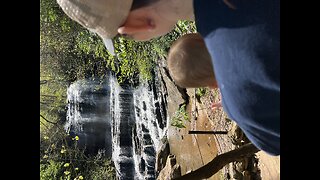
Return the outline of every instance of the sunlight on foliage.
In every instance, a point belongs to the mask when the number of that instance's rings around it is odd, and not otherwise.
[[[171,126],[174,126],[178,128],[184,128],[186,127],[185,124],[186,121],[190,121],[190,119],[186,109],[186,104],[182,104],[184,105],[181,105],[177,112],[175,112],[175,113],[171,120]]]

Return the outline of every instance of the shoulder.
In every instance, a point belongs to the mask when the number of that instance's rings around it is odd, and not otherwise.
[[[278,7],[279,1],[272,0],[250,1],[256,3],[250,4],[241,4],[248,1],[238,1],[240,4],[235,4],[243,9],[238,11],[233,10],[221,1],[208,1],[194,0],[196,23],[198,30],[205,40],[206,45],[213,60],[213,66],[215,74],[222,96],[222,101],[224,109],[230,117],[235,120],[252,142],[259,148],[271,154],[276,155],[280,153],[280,51],[280,34],[279,11]]]
[[[280,52],[279,41],[274,37],[269,35],[266,31],[265,26],[260,25],[245,28],[225,29],[219,29],[212,33],[208,34],[205,40],[210,54],[213,60],[213,66],[215,74],[222,96],[223,107],[228,115],[237,122],[251,141],[259,148],[271,154],[275,154],[279,153],[280,134]]]
[[[273,23],[279,24],[280,20],[280,0],[254,0],[250,1],[244,0],[224,0],[212,1],[194,0],[194,8],[195,20],[198,30],[204,38],[210,33],[215,30],[219,28],[237,28],[250,26],[260,24],[267,23],[275,25]]]

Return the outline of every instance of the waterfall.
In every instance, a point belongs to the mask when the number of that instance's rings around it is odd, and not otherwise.
[[[79,138],[78,144],[79,148],[85,149],[86,153],[91,154],[97,153],[97,151],[102,150],[105,152],[105,155],[110,157],[112,152],[110,147],[112,146],[111,138],[111,130],[110,103],[110,88],[108,83],[104,81],[98,80],[91,79],[87,80],[80,80],[70,85],[67,91],[68,106],[67,115],[67,121],[65,125],[65,130],[73,136],[77,135]]]
[[[131,88],[123,88],[118,85],[116,79],[110,76],[111,96],[110,100],[111,104],[110,109],[113,123],[112,130],[112,135],[113,147],[112,158],[115,164],[117,172],[117,176],[120,179],[133,179],[135,176],[135,169],[134,167],[135,163],[133,157],[133,153],[132,140],[133,138],[132,133],[135,122],[134,116],[134,112],[133,95]]]
[[[136,150],[134,153],[135,162],[137,163],[135,167],[136,172],[139,172],[137,179],[155,179],[155,157],[156,153],[159,149],[160,142],[161,138],[165,135],[166,129],[164,125],[162,124],[166,122],[165,112],[164,114],[160,109],[161,99],[154,99],[158,96],[152,93],[155,91],[151,91],[144,85],[135,90],[134,94],[135,114],[135,118],[136,122],[134,131],[135,139],[133,146]]]
[[[159,81],[156,77],[154,82],[141,84],[135,88],[128,86],[120,86],[115,77],[111,76],[102,81],[82,80],[71,85],[68,89],[68,107],[67,122],[65,126],[68,131],[78,135],[80,144],[93,154],[99,150],[104,150],[107,156],[112,158],[114,162],[118,179],[122,180],[133,179],[150,179],[148,180],[156,179],[157,174],[155,173],[156,151],[158,150],[161,139],[166,135],[167,121],[166,107],[163,93],[158,89]]]

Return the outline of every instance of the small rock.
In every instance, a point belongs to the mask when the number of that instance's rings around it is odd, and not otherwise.
[[[235,123],[234,122],[231,129],[228,133],[228,137],[229,136],[231,140],[234,145],[242,145],[243,143],[243,139],[244,135],[242,131],[239,126]]]
[[[252,178],[251,179],[252,175],[251,177],[251,172],[247,170],[243,171],[243,180],[251,180]]]
[[[239,162],[235,162],[235,167],[237,171],[242,172],[245,170],[246,170],[247,164],[245,164],[245,160]]]
[[[243,177],[242,173],[238,171],[237,171],[234,167],[233,172],[232,178],[239,180],[241,180]]]
[[[257,173],[259,171],[258,164],[256,163],[254,163],[251,170],[253,173]]]

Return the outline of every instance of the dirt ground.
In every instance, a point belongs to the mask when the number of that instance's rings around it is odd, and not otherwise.
[[[231,132],[232,128],[236,126],[236,124],[230,120],[226,120],[227,115],[225,113],[222,108],[217,108],[213,110],[209,108],[211,103],[219,101],[220,97],[218,90],[209,90],[198,102],[194,96],[195,89],[188,89],[188,94],[190,97],[190,102],[188,108],[189,114],[191,118],[190,122],[186,123],[186,128],[179,129],[174,127],[169,128],[169,141],[171,153],[176,155],[177,161],[180,165],[182,175],[192,170],[194,170],[202,166],[210,161],[216,156],[234,149],[237,147],[230,137],[230,134],[210,135],[195,135],[187,134],[189,130],[223,131]],[[239,179],[268,180],[276,180],[280,179],[280,156],[271,156],[261,151],[259,151],[244,163],[231,163],[227,166],[226,166],[216,174],[209,179],[211,180]]]

